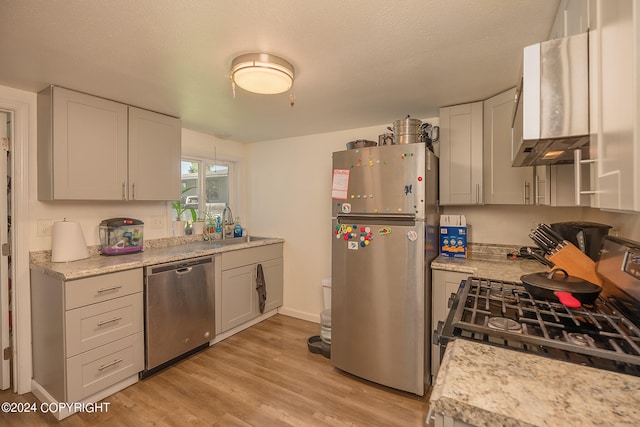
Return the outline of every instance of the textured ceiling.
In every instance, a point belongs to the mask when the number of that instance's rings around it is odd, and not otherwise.
[[[438,116],[438,107],[484,99],[515,85],[523,46],[547,39],[559,0],[325,0],[321,1],[275,0],[0,0],[0,85],[36,92],[51,83],[183,118],[184,127],[209,133],[225,139],[253,142],[389,123],[409,115],[417,118]],[[284,57],[296,66],[296,78],[292,91],[278,95],[256,95],[237,89],[234,100],[229,79],[230,62],[240,54],[261,51]],[[289,94],[296,96],[294,109],[289,106]]]

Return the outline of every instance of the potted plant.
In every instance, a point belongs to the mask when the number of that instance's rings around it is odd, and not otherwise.
[[[173,228],[174,236],[184,236],[185,222],[183,218],[183,214],[188,210],[191,214],[192,220],[196,222],[197,216],[196,209],[189,207],[185,206],[182,202],[182,196],[179,200],[172,202],[172,207],[176,213],[176,219],[173,223]],[[183,195],[187,192],[195,188],[196,187],[188,187],[182,190],[181,195]]]
[[[203,234],[205,223],[205,218],[198,216],[196,220],[193,221],[192,226],[192,234],[194,235]]]

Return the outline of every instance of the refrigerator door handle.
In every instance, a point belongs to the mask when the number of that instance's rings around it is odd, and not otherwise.
[[[412,214],[394,214],[390,215],[376,214],[351,214],[349,215],[338,215],[337,220],[338,224],[348,224],[362,222],[389,223],[399,225],[414,225],[416,221],[416,216]]]

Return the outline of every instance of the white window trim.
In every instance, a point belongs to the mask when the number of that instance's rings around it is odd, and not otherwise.
[[[234,160],[223,158],[211,158],[199,156],[183,155],[181,157],[181,161],[193,162],[200,162],[198,177],[198,179],[199,212],[206,202],[206,194],[204,194],[205,184],[205,175],[200,173],[200,170],[204,170],[205,164],[225,164],[229,169],[229,204],[235,216],[240,216],[241,206],[240,201],[241,197],[239,192],[240,186],[240,182],[238,162]],[[233,209],[238,209],[238,214],[237,212]]]

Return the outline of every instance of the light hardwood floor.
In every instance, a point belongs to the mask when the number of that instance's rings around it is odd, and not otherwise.
[[[329,360],[320,355],[308,352],[306,342],[308,337],[320,333],[318,324],[282,315],[276,315],[180,362],[105,399],[110,405],[107,413],[78,413],[59,422],[49,414],[0,414],[0,426],[34,426],[47,425],[74,426],[185,426],[410,426],[423,426],[428,410],[428,396],[421,397],[383,387],[357,378],[333,368]],[[5,391],[0,393],[0,402],[38,402],[31,393],[19,396]]]

